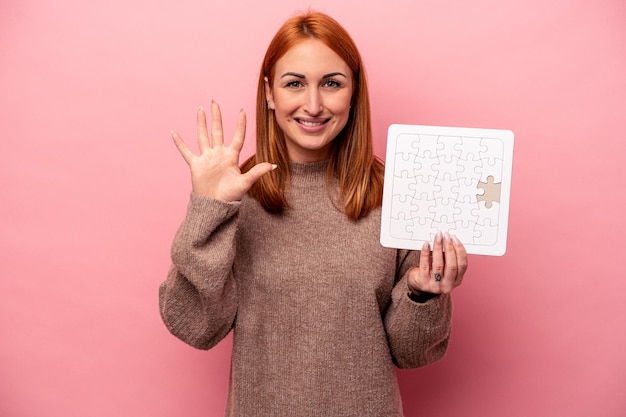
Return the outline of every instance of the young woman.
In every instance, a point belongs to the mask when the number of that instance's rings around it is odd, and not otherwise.
[[[246,119],[240,111],[233,140],[227,146],[223,140],[220,108],[212,102],[210,136],[203,108],[197,113],[199,156],[191,152],[176,132],[172,138],[191,170],[192,191],[187,214],[172,243],[172,267],[160,290],[160,310],[164,322],[173,334],[194,347],[208,350],[234,330],[230,388],[226,416],[402,416],[402,404],[393,366],[409,368],[427,365],[443,357],[450,337],[451,291],[461,283],[468,264],[464,247],[454,236],[438,234],[431,248],[427,243],[420,252],[384,248],[379,244],[383,166],[373,154],[368,93],[365,74],[357,48],[347,32],[329,16],[312,12],[287,20],[272,40],[263,61],[258,85],[256,154],[239,168],[239,155],[244,139]]]

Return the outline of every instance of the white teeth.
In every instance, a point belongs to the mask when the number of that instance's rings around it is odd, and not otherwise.
[[[302,120],[300,120],[300,123],[306,126],[310,126],[311,127],[315,126],[319,126],[323,124],[323,122],[313,122]]]

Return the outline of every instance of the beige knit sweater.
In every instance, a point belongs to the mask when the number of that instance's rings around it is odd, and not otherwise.
[[[325,163],[293,164],[289,200],[291,208],[282,215],[269,214],[253,199],[244,196],[241,202],[229,203],[192,195],[186,217],[175,237],[172,249],[173,264],[166,280],[160,287],[160,309],[163,321],[173,334],[196,348],[210,349],[234,329],[230,390],[226,416],[282,417],[331,416],[402,416],[402,405],[393,365],[403,368],[424,366],[441,358],[445,353],[449,338],[451,311],[450,296],[438,296],[423,303],[415,303],[407,295],[406,272],[418,264],[419,253],[381,247],[379,242],[380,210],[355,223],[333,207],[326,188]]]

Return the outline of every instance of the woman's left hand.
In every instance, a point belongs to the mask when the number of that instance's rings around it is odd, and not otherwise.
[[[468,265],[467,260],[467,254],[463,244],[455,237],[447,233],[438,232],[433,243],[432,254],[429,242],[425,242],[420,253],[419,267],[413,269],[409,272],[408,281],[409,288],[417,297],[424,293],[435,294],[450,294],[454,288],[461,284]]]

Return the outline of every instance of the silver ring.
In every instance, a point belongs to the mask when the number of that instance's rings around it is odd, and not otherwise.
[[[436,282],[440,282],[442,278],[441,274],[439,272],[435,272],[434,274],[434,278]]]

